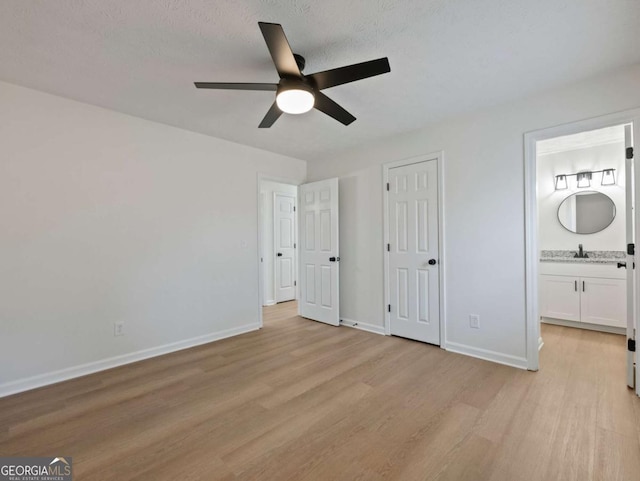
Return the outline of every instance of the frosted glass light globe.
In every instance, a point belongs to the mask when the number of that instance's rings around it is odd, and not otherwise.
[[[313,108],[315,99],[313,94],[309,91],[300,89],[289,89],[281,91],[277,94],[276,101],[278,108],[283,112],[291,114],[301,114],[307,112]]]

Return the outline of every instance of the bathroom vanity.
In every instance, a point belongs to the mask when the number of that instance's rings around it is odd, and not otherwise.
[[[626,326],[626,286],[625,253],[621,251],[597,251],[588,253],[589,258],[575,258],[575,251],[542,251],[540,259],[539,300],[541,321],[557,324],[623,334]]]

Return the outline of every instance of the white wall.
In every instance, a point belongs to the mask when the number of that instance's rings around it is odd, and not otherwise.
[[[172,344],[183,340],[202,341],[257,327],[259,311],[257,247],[257,172],[304,181],[306,162],[167,126],[0,82],[0,294],[0,395],[96,369],[146,355],[185,344]],[[124,321],[126,334],[120,338],[113,335],[115,321]]]
[[[578,250],[578,244],[583,244],[585,250],[625,250],[625,149],[624,142],[594,146],[589,148],[539,155],[537,159],[539,239],[539,250]],[[564,228],[558,220],[557,212],[559,204],[569,195],[586,190],[601,192],[611,198],[616,206],[616,216],[611,225],[600,232],[592,234],[575,234]],[[601,170],[607,168],[615,168],[616,185],[600,186],[602,173],[594,174],[589,188],[576,189],[576,177],[567,177],[569,189],[555,191],[555,176],[559,174],[573,173],[586,170]]]
[[[274,234],[274,193],[283,193],[297,196],[297,186],[293,185],[270,181],[263,180],[260,187],[262,212],[262,247],[263,269],[263,305],[270,305],[275,304],[274,263],[275,263]]]
[[[525,132],[640,106],[640,65],[636,67],[526,99],[452,119],[412,132],[381,140],[359,149],[336,153],[308,164],[310,181],[340,176],[341,317],[383,326],[383,296],[382,163],[444,150],[445,241],[446,309],[447,348],[525,367],[525,334],[524,153],[523,136]],[[472,313],[480,315],[481,329],[470,329],[468,317]]]

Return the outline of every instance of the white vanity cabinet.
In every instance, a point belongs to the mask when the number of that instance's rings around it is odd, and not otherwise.
[[[587,278],[581,278],[583,290],[580,293],[581,321],[596,324],[618,327],[626,327],[626,281],[621,279]]]
[[[621,328],[626,327],[626,290],[625,269],[617,269],[616,264],[549,263],[541,262],[539,290],[540,306],[540,316],[547,318],[586,323],[597,325]]]
[[[575,321],[580,321],[580,294],[578,290],[578,278],[569,276],[551,275],[540,275],[541,281],[539,287],[540,309],[540,315],[545,317]]]

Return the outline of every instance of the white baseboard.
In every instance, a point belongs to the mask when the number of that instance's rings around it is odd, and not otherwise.
[[[358,329],[365,331],[374,333],[382,335],[386,335],[384,327],[362,322],[344,318],[340,320],[341,325]]]
[[[0,397],[3,397],[52,384],[79,377],[131,363],[208,343],[259,329],[260,325],[256,322],[239,327],[216,332],[176,342],[92,362],[39,375],[6,383],[0,384]]]
[[[541,322],[548,324],[556,325],[566,327],[571,327],[576,328],[596,331],[609,333],[622,335],[626,335],[626,328],[594,324],[583,322],[565,320],[543,317],[545,318],[541,318]]]
[[[263,306],[272,306],[277,304],[278,303],[274,300],[268,300],[264,302]]]
[[[525,357],[519,357],[474,347],[454,342],[446,342],[444,347],[448,351],[466,355],[477,358],[526,370],[527,368],[527,361]]]

